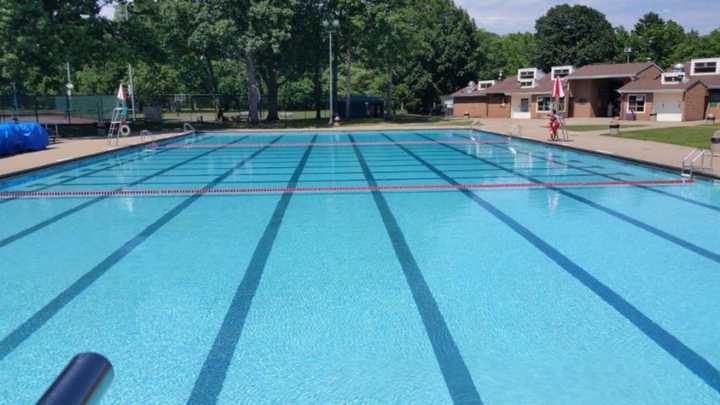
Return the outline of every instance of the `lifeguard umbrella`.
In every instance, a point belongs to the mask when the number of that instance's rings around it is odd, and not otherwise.
[[[118,91],[116,97],[119,100],[124,103],[127,99],[127,94],[123,86],[122,81],[119,86]]]
[[[564,89],[562,84],[562,80],[559,78],[555,78],[554,80],[552,93],[552,97],[556,99],[557,99],[561,98],[565,96]]]

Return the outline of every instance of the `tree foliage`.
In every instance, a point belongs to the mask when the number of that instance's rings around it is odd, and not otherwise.
[[[0,0],[0,94],[64,94],[69,63],[76,94],[112,94],[120,81],[128,81],[128,64],[133,64],[135,89],[141,103],[150,103],[177,93],[202,93],[210,95],[216,104],[217,118],[221,119],[228,100],[221,95],[232,95],[247,108],[251,121],[258,122],[260,107],[269,110],[268,119],[277,119],[280,108],[315,109],[317,118],[326,107],[330,84],[328,64],[328,32],[322,23],[336,19],[340,22],[334,33],[334,86],[342,103],[351,94],[369,94],[385,98],[387,113],[400,108],[417,113],[429,113],[442,95],[453,92],[471,80],[486,80],[513,75],[518,68],[535,66],[546,70],[555,65],[610,62],[655,60],[662,68],[694,58],[720,55],[720,28],[704,36],[649,12],[630,29],[612,27],[601,13],[586,6],[563,5],[550,8],[536,23],[536,32],[499,35],[479,29],[469,15],[451,0],[126,0],[114,1],[118,9],[114,18],[100,17],[100,7],[111,0],[52,0],[32,1]],[[623,52],[627,46],[634,50],[629,56]]]
[[[614,58],[617,51],[615,47],[615,33],[612,26],[603,14],[596,10],[582,5],[561,5],[552,8],[543,16],[537,20],[535,26],[536,30],[535,37],[536,41],[535,58],[536,66],[547,71],[553,66],[572,65],[583,65],[596,62],[605,62],[610,61]]]

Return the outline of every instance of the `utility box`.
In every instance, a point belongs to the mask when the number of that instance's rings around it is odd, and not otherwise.
[[[712,137],[711,138],[711,152],[714,154],[720,154],[720,131],[716,131]]]

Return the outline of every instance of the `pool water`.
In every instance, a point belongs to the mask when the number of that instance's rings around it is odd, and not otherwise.
[[[115,377],[102,403],[234,403],[703,404],[720,404],[720,186],[704,181],[686,182],[677,174],[589,154],[469,130],[326,133],[206,133],[33,174],[0,185],[0,404],[34,403],[74,354],[87,351],[102,353],[114,364]]]

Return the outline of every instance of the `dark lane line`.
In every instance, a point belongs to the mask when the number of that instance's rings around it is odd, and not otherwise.
[[[5,247],[10,244],[65,218],[73,214],[104,200],[110,198],[107,196],[101,196],[85,202],[55,215],[52,217],[0,240],[0,249]],[[144,177],[119,188],[114,189],[113,191],[119,191],[129,186],[134,186],[161,175],[185,164],[189,162],[197,160],[225,147],[223,146],[205,152],[177,163],[150,175]],[[246,138],[246,137],[235,140],[227,145],[239,142]]]
[[[717,263],[720,263],[720,254],[709,250],[639,220],[615,210],[602,205],[582,196],[573,193],[567,190],[548,185],[545,188],[552,190],[607,214],[655,235],[685,249],[693,252]],[[541,180],[515,171],[483,158],[479,157],[460,149],[457,149],[450,145],[441,143],[436,144],[448,148],[466,156],[480,161],[509,173],[514,174],[535,183],[543,183]],[[423,135],[419,136],[429,139]]]
[[[483,403],[466,365],[435,299],[408,245],[404,235],[381,191],[374,190],[371,194],[380,213],[397,258],[402,268],[403,272],[430,341],[438,364],[453,402],[457,404],[481,404]],[[377,187],[377,182],[357,145],[352,145],[368,185]],[[347,136],[354,142],[352,135]]]
[[[256,293],[275,240],[292,197],[294,193],[286,192],[282,194],[246,269],[242,280],[235,293],[216,337],[197,378],[187,404],[213,404],[217,402],[226,378],[228,369],[240,338],[253,300]],[[290,179],[287,184],[287,188],[295,188],[312,151],[313,143],[316,139],[316,134],[307,147]]]
[[[659,189],[644,185],[634,185],[634,187],[640,188],[646,190],[671,198],[705,208],[720,212],[720,207],[685,197],[673,194]],[[625,181],[625,179],[619,178],[612,175],[594,171],[592,170],[553,159],[540,156],[533,155],[531,155],[535,158],[549,162],[562,165],[568,168],[584,171],[584,172],[601,176],[613,180]],[[461,138],[471,139],[471,138],[461,134],[457,134],[453,133],[454,136],[463,137]],[[530,152],[518,151],[520,154],[530,155]],[[492,147],[499,148],[503,148],[499,145],[495,145],[491,144]]]
[[[463,187],[457,190],[473,201],[517,233],[587,288],[613,308],[665,351],[717,392],[720,393],[720,371],[714,367],[711,363],[643,313],[619,294],[603,283],[540,237],[489,202],[483,199],[473,192]],[[424,165],[448,183],[455,185],[461,184],[407,148],[401,145],[397,145],[416,160]]]
[[[165,225],[200,198],[203,194],[194,194],[184,200],[166,213],[108,256],[101,262],[60,293],[47,304],[0,341],[0,362],[69,303],[81,294],[110,269]],[[242,160],[235,167],[207,184],[204,188],[212,188],[233,174],[234,169],[241,167],[269,148],[269,146],[265,146]],[[271,144],[280,140],[281,136],[273,140]]]

